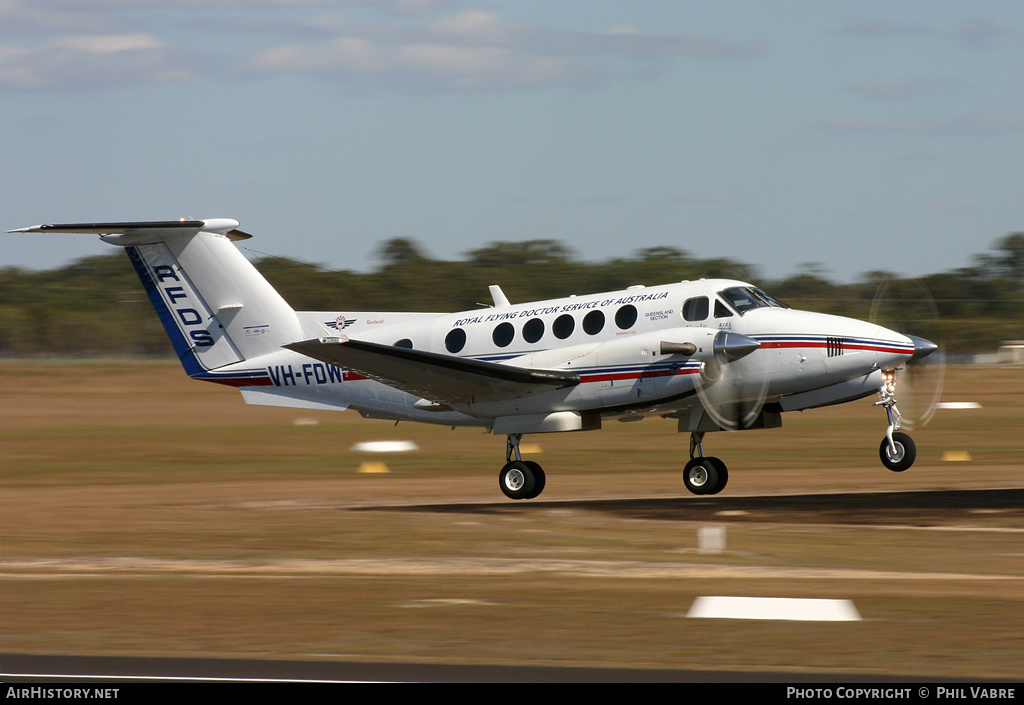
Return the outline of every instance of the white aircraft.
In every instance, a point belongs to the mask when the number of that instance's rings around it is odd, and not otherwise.
[[[630,421],[653,415],[677,419],[679,432],[690,432],[689,459],[684,468],[684,485],[695,494],[715,494],[725,487],[729,472],[722,460],[704,455],[703,439],[708,431],[781,427],[781,413],[847,402],[878,393],[889,423],[879,451],[882,464],[896,472],[910,467],[916,456],[915,444],[901,429],[895,396],[895,371],[937,349],[933,343],[864,321],[791,309],[747,282],[707,279],[511,305],[498,286],[489,287],[494,307],[455,313],[294,311],[231,241],[249,238],[232,219],[145,222],[41,225],[9,232],[98,234],[102,241],[125,248],[189,376],[239,388],[246,403],[324,410],[356,409],[363,417],[482,428],[507,437],[506,462],[499,474],[499,487],[509,499],[538,497],[546,483],[541,465],[521,457],[520,440],[526,434],[599,429],[605,420]]]

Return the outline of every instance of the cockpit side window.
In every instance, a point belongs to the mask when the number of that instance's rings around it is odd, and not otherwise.
[[[767,302],[769,306],[788,309],[792,307],[787,304],[782,302],[770,296],[762,290],[755,288],[754,290],[758,296],[759,296]]]
[[[715,298],[714,315],[715,318],[724,318],[734,316],[733,312],[719,299]]]

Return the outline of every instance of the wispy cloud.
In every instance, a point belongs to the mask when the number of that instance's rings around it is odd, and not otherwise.
[[[986,50],[994,48],[1000,38],[1006,35],[1006,31],[995,23],[985,18],[975,17],[960,21],[951,33],[960,46],[971,49]]]
[[[97,12],[92,3],[79,3],[57,2],[53,0],[40,0],[36,3],[25,0],[0,0],[0,37],[18,37],[74,33],[111,32],[125,30],[125,25],[116,15],[106,11]]]
[[[918,24],[898,23],[886,21],[859,19],[851,19],[843,22],[834,32],[836,34],[864,38],[882,38],[908,36],[926,36],[936,34],[933,30],[923,25]]]
[[[252,76],[284,73],[305,74],[332,81],[373,80],[414,89],[487,91],[558,86],[587,86],[635,73],[638,68],[651,69],[654,62],[674,58],[749,59],[767,52],[767,46],[753,42],[735,42],[709,36],[651,32],[620,26],[600,32],[575,32],[507,19],[495,12],[469,8],[456,13],[434,17],[421,24],[385,32],[380,27],[348,26],[327,40],[283,45],[257,52],[239,62],[239,70]]]
[[[852,92],[874,101],[889,102],[897,102],[919,97],[929,92],[929,84],[924,81],[904,78],[888,77],[871,79],[856,82],[849,87]]]
[[[196,75],[195,68],[175,50],[152,35],[141,33],[103,35],[75,35],[67,36],[27,49],[9,46],[0,46],[0,85],[24,90],[73,89],[152,83],[163,83],[188,80]]]
[[[1024,132],[1024,113],[984,112],[971,114],[945,120],[892,121],[853,118],[839,118],[819,123],[817,127],[824,130],[834,132],[882,133],[912,133],[954,135],[994,135]]]
[[[145,81],[186,80],[215,75],[228,65],[232,74],[252,79],[293,73],[336,83],[373,84],[418,91],[504,91],[560,86],[584,87],[627,77],[658,74],[669,61],[682,59],[747,60],[767,53],[767,44],[699,34],[682,34],[620,26],[601,31],[579,31],[514,20],[494,11],[472,8],[451,9],[441,0],[253,0],[82,0],[76,4],[66,0],[0,0],[0,25],[15,21],[22,29],[19,39],[0,44],[0,87],[27,89],[61,89],[79,85],[115,85]],[[145,12],[172,8],[190,8],[193,17],[163,27]],[[150,45],[121,48],[119,69],[102,60],[122,37],[149,37]],[[216,39],[206,56],[197,56],[192,48],[196,30]],[[91,46],[83,44],[92,31],[97,41]]]
[[[940,29],[923,24],[860,19],[845,21],[831,33],[838,35],[863,39],[871,39],[934,38],[961,48],[980,50],[987,50],[996,47],[1001,38],[1014,34],[991,19],[980,17],[968,17],[954,23],[951,27]]]

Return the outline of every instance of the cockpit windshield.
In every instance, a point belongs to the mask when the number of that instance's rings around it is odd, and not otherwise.
[[[750,310],[766,307],[781,308],[788,308],[790,307],[778,301],[756,287],[733,287],[719,292],[719,296],[737,311],[741,316]]]

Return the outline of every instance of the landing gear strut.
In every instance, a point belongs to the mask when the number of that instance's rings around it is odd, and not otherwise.
[[[521,456],[519,445],[523,434],[509,434],[507,443],[506,462],[499,474],[499,485],[503,493],[508,497],[515,500],[536,498],[543,490],[546,483],[546,476],[540,465],[533,461],[524,461]]]
[[[685,487],[694,494],[703,495],[717,494],[725,487],[728,480],[728,471],[724,462],[715,457],[704,457],[702,443],[704,432],[692,432],[689,451],[690,459],[684,468],[683,478]]]
[[[911,467],[916,458],[916,446],[909,435],[899,431],[901,417],[897,407],[897,402],[895,396],[895,371],[884,371],[883,376],[883,384],[879,390],[880,400],[874,404],[883,407],[886,411],[888,422],[886,436],[882,441],[879,449],[879,453],[882,464],[891,471],[901,472]]]

